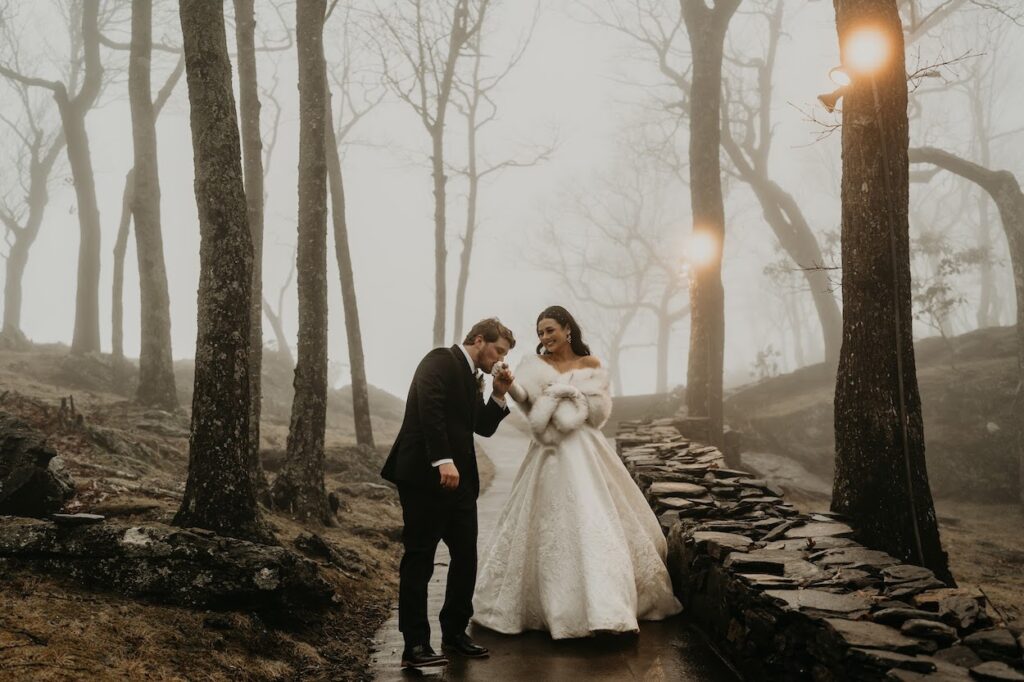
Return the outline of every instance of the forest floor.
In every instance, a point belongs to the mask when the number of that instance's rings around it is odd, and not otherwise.
[[[922,398],[928,467],[943,543],[958,582],[981,588],[1009,621],[1024,625],[1024,547],[1020,541],[1024,518],[1024,508],[1018,501],[1019,492],[1012,405],[1017,381],[1014,329],[1005,327],[980,330],[958,337],[924,339],[916,344],[917,373]],[[829,503],[834,449],[832,412],[835,378],[822,364],[734,389],[726,400],[727,422],[742,431],[744,447],[743,464],[777,480],[787,491],[787,497],[807,510],[827,509]]]
[[[337,528],[305,529],[282,514],[267,514],[281,544],[290,548],[300,532],[311,529],[348,555],[360,557],[364,574],[347,574],[324,564],[322,573],[334,587],[340,603],[323,618],[303,624],[275,622],[274,614],[247,612],[217,612],[163,605],[80,587],[60,577],[17,570],[0,574],[0,664],[4,679],[60,680],[67,679],[243,679],[266,680],[288,678],[347,680],[367,680],[374,633],[387,617],[396,594],[401,514],[395,492],[381,484],[379,472],[386,450],[364,451],[352,446],[351,414],[346,410],[344,392],[333,392],[328,416],[326,488],[342,498]],[[0,409],[20,418],[46,434],[75,480],[76,492],[68,511],[104,514],[107,518],[143,523],[169,523],[177,508],[186,477],[189,421],[185,409],[172,413],[137,408],[111,383],[109,358],[69,359],[64,347],[52,346],[25,352],[0,351]],[[287,410],[265,409],[261,440],[268,474],[271,478],[280,462],[287,432]],[[402,402],[378,391],[370,395],[378,443],[391,443],[399,425]],[[287,405],[290,380],[264,375],[270,406]],[[178,387],[190,383],[190,367],[180,370]],[[60,400],[72,397],[75,411],[69,419],[70,401],[62,414]],[[270,372],[288,373],[271,358]],[[187,406],[187,391],[178,391]]]

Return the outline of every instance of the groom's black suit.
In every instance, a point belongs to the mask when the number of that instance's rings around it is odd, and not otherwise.
[[[443,540],[448,547],[451,557],[444,605],[440,617],[443,635],[451,637],[464,632],[472,615],[472,597],[475,585],[477,564],[477,524],[476,501],[480,488],[473,433],[486,437],[493,434],[508,411],[492,399],[485,404],[467,358],[458,346],[434,349],[426,355],[417,368],[409,391],[403,423],[381,475],[398,486],[404,519],[403,537],[404,553],[400,568],[399,623],[407,647],[429,643],[430,633],[427,611],[427,587],[433,572],[434,558],[438,542]],[[460,473],[460,483],[455,491],[441,488],[439,470],[431,463],[450,458]]]

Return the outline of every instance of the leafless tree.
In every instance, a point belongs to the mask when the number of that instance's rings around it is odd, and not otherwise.
[[[344,313],[352,392],[354,422],[357,444],[373,448],[374,443],[365,360],[356,289],[349,239],[340,145],[359,121],[381,102],[385,92],[363,86],[357,82],[356,45],[351,31],[355,21],[350,5],[342,17],[342,33],[341,56],[331,69],[325,60],[325,74],[330,74],[338,95],[339,111],[336,124],[331,92],[329,88],[326,99],[326,156],[331,205],[332,222]],[[332,4],[330,14],[336,7]]]
[[[682,261],[672,255],[680,250],[672,248],[675,220],[670,206],[668,189],[651,168],[653,162],[642,154],[640,145],[628,144],[630,151],[620,165],[624,171],[603,179],[595,191],[577,194],[572,200],[572,211],[557,222],[549,221],[529,258],[534,264],[557,275],[561,286],[578,303],[602,312],[611,322],[603,332],[608,341],[609,363],[615,372],[622,347],[640,317],[653,321],[654,333],[649,343],[656,348],[656,393],[668,392],[668,366],[673,328],[690,314],[690,306],[684,299],[689,284]]]
[[[129,66],[129,94],[132,122],[134,157],[132,187],[132,213],[134,218],[140,283],[141,332],[137,400],[142,404],[173,410],[178,406],[172,356],[170,306],[160,218],[160,188],[157,157],[156,113],[151,90],[152,38],[152,0],[136,0],[132,5],[132,35]]]
[[[513,159],[490,163],[484,160],[479,148],[481,131],[497,119],[498,108],[494,93],[501,83],[521,60],[530,42],[539,12],[539,4],[535,10],[533,21],[506,63],[492,73],[487,72],[483,63],[490,57],[485,44],[491,0],[476,0],[476,9],[480,26],[468,43],[467,50],[471,55],[468,75],[457,75],[453,85],[458,95],[452,102],[466,122],[467,158],[466,165],[455,170],[467,179],[466,222],[461,239],[462,244],[455,298],[453,333],[456,343],[462,339],[466,296],[476,234],[479,223],[479,207],[481,182],[509,168],[530,167],[550,158],[554,144],[541,147],[531,158]]]
[[[383,79],[399,99],[408,105],[418,117],[430,139],[434,205],[435,275],[435,309],[433,331],[433,345],[442,346],[445,338],[447,293],[446,265],[447,261],[446,231],[447,177],[445,173],[445,126],[459,57],[480,28],[481,14],[478,8],[478,0],[400,0],[392,12],[378,11],[381,37],[378,47],[383,66]]]
[[[4,313],[2,335],[7,342],[16,347],[25,346],[27,339],[22,329],[21,316],[23,300],[22,284],[31,248],[38,236],[49,201],[49,187],[54,170],[59,164],[60,155],[65,145],[65,138],[59,125],[48,124],[45,110],[34,100],[31,88],[23,82],[11,82],[14,95],[7,101],[17,101],[21,109],[21,117],[15,118],[3,115],[0,119],[9,129],[16,150],[6,166],[17,181],[15,187],[4,187],[0,197],[0,221],[4,226],[7,246],[4,297]],[[2,34],[8,45],[17,45],[10,37],[11,25],[5,22],[2,26]]]
[[[741,73],[736,81],[726,83],[725,92],[726,103],[723,108],[722,145],[735,169],[735,174],[751,188],[760,203],[765,221],[771,228],[775,237],[805,279],[820,323],[824,346],[825,361],[833,366],[838,362],[842,319],[826,264],[815,234],[796,199],[772,178],[771,159],[774,123],[772,119],[774,73],[780,38],[783,34],[784,4],[781,0],[759,7],[757,14],[766,23],[767,43],[765,54],[756,56],[733,56],[729,61]],[[745,87],[748,81],[753,83],[753,87]],[[753,73],[752,79],[746,76],[747,72]]]
[[[85,118],[96,102],[103,86],[103,67],[100,56],[100,0],[83,0],[67,5],[74,25],[81,31],[72,35],[72,59],[79,55],[84,66],[80,78],[74,75],[79,67],[73,64],[71,77],[61,80],[51,80],[26,73],[16,61],[0,65],[0,76],[25,86],[42,88],[52,93],[61,118],[67,153],[77,198],[80,234],[75,322],[71,351],[78,354],[100,351],[99,308],[100,243],[101,236],[99,211]]]
[[[327,396],[327,266],[326,262],[327,166],[325,150],[328,129],[326,74],[322,37],[327,0],[305,0],[296,4],[296,25],[299,77],[299,108],[300,116],[298,210],[298,248],[297,252],[299,324],[293,400],[284,467],[270,488],[274,506],[290,510],[303,520],[326,524],[334,524],[324,484],[324,450]]]

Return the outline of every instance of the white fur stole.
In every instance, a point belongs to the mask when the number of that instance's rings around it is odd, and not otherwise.
[[[530,354],[520,362],[515,373],[515,380],[509,393],[525,411],[531,430],[538,442],[548,445],[555,445],[568,434],[587,424],[595,428],[600,428],[606,423],[611,412],[612,403],[609,388],[608,372],[602,368],[589,368],[560,373],[538,356]]]

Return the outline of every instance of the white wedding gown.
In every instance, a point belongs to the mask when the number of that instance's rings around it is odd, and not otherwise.
[[[678,613],[682,607],[674,596],[665,563],[666,542],[658,522],[647,501],[599,429],[607,420],[612,406],[605,369],[582,369],[561,374],[537,355],[529,355],[519,366],[511,394],[524,409],[534,436],[481,565],[474,600],[474,622],[508,635],[529,630],[546,630],[556,639],[583,637],[599,631],[637,632],[639,620],[659,620]]]

